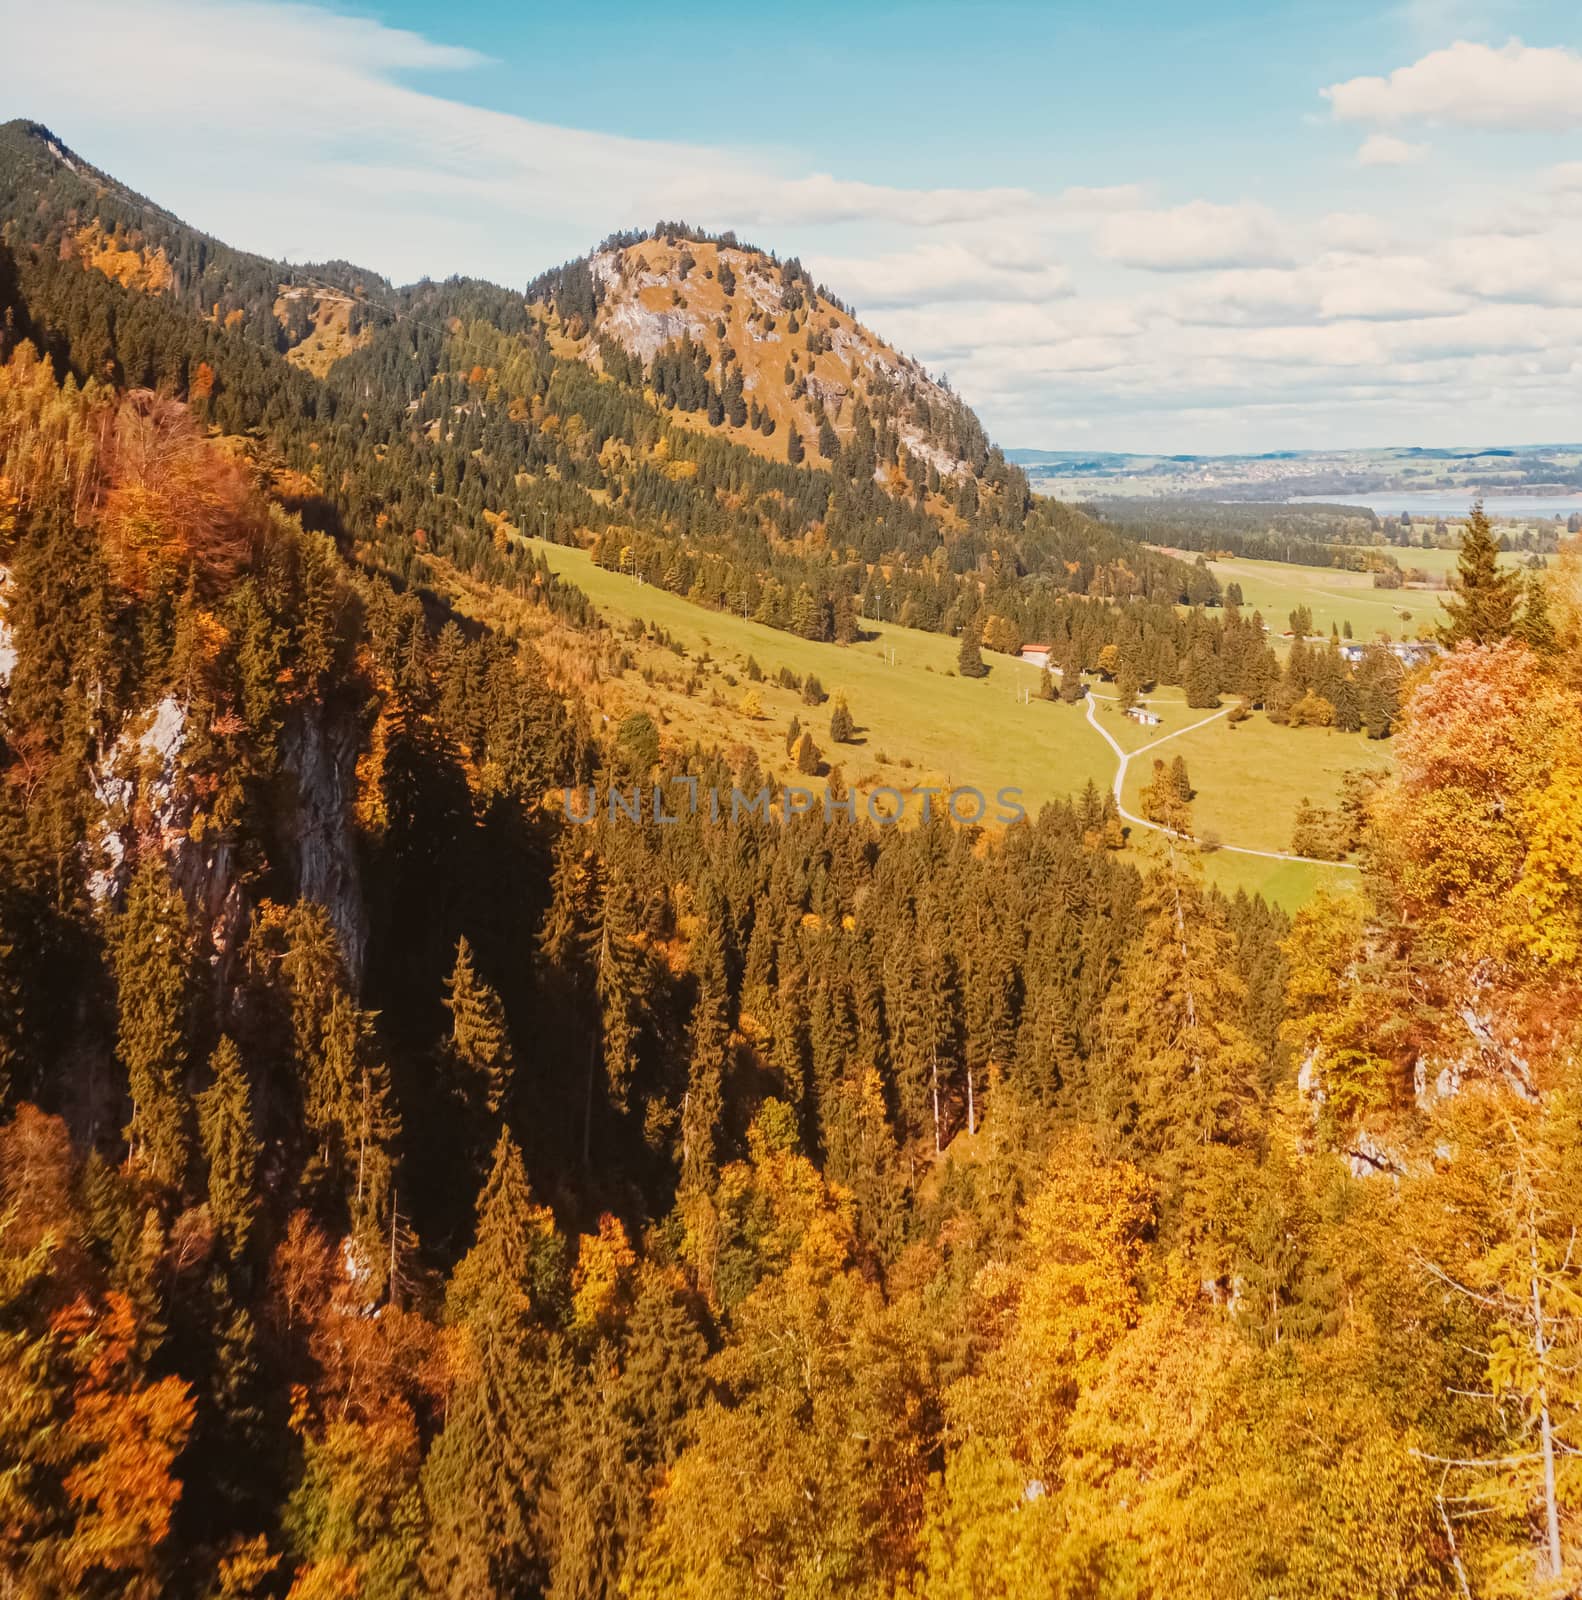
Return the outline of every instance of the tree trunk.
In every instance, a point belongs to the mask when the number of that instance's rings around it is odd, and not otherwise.
[[[1562,1574],[1562,1552],[1557,1497],[1554,1439],[1548,1397],[1546,1370],[1547,1348],[1542,1307],[1536,1238],[1530,1244],[1531,1287],[1535,1353],[1538,1362],[1541,1441],[1543,1461],[1549,1567],[1550,1576],[1558,1579]]]
[[[936,1156],[942,1152],[940,1121],[940,1105],[937,1046],[932,1052],[931,1063],[931,1080],[934,1135]]]

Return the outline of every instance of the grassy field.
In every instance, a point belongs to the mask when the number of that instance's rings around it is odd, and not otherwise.
[[[1115,766],[1110,752],[1087,724],[1080,708],[1020,699],[1023,687],[1036,688],[1037,671],[1007,658],[986,656],[993,669],[985,680],[954,677],[957,643],[943,636],[881,624],[869,625],[879,637],[845,648],[811,641],[737,617],[701,608],[676,595],[595,566],[585,552],[561,546],[539,545],[553,568],[580,587],[607,618],[647,620],[682,641],[693,660],[706,654],[721,674],[717,687],[722,706],[689,701],[664,710],[679,733],[729,744],[759,731],[779,753],[768,765],[787,770],[782,737],[793,715],[810,728],[827,758],[841,762],[848,781],[874,788],[878,782],[971,784],[989,794],[1003,786],[1019,786],[1029,807],[1079,792],[1090,779],[1105,788]],[[750,656],[771,680],[782,666],[803,677],[812,672],[830,696],[845,695],[858,728],[860,744],[837,747],[828,738],[830,704],[809,708],[797,693],[765,683],[749,685],[744,674]],[[735,713],[750,688],[761,701],[764,727],[756,731]],[[663,651],[638,653],[637,668],[676,665],[674,655]]]
[[[1103,708],[1098,713],[1125,748],[1139,752],[1129,765],[1124,796],[1129,809],[1138,810],[1139,793],[1153,770],[1147,748],[1158,743],[1160,760],[1185,757],[1196,794],[1192,809],[1199,825],[1215,828],[1226,842],[1256,849],[1290,850],[1292,818],[1302,799],[1331,804],[1347,770],[1389,767],[1389,745],[1332,729],[1286,729],[1257,714],[1236,725],[1222,716],[1159,744],[1159,736],[1171,734],[1170,716],[1158,730],[1141,729]],[[1182,727],[1208,714],[1200,711],[1183,714]],[[1129,738],[1116,731],[1120,722],[1133,731]]]
[[[1223,585],[1240,583],[1246,608],[1260,610],[1276,638],[1289,626],[1289,613],[1302,604],[1313,612],[1315,630],[1325,633],[1350,621],[1355,638],[1366,642],[1383,630],[1395,638],[1413,638],[1436,627],[1447,590],[1415,588],[1396,590],[1374,589],[1371,574],[1333,568],[1237,558],[1209,563]],[[1460,553],[1455,549],[1407,549],[1389,548],[1403,570],[1416,568],[1437,578],[1453,574]],[[1526,557],[1518,553],[1506,553],[1501,559],[1506,566],[1519,566]]]
[[[1248,559],[1210,562],[1210,567],[1224,586],[1234,581],[1241,586],[1245,608],[1259,610],[1276,638],[1289,627],[1289,614],[1302,605],[1311,610],[1315,631],[1325,633],[1350,621],[1356,639],[1367,642],[1383,631],[1395,638],[1411,638],[1434,627],[1439,620],[1441,591],[1374,589],[1371,574]]]
[[[1021,697],[1038,686],[1035,668],[985,652],[991,674],[980,681],[955,677],[956,640],[882,623],[865,625],[878,636],[847,648],[807,641],[749,620],[699,608],[681,597],[595,566],[585,551],[534,542],[553,569],[581,588],[606,618],[617,625],[639,619],[663,629],[685,648],[685,660],[662,646],[634,648],[634,667],[619,679],[593,685],[609,716],[640,703],[657,715],[667,738],[755,748],[766,770],[789,773],[784,734],[793,716],[811,729],[827,760],[840,762],[848,783],[858,788],[973,785],[991,796],[1002,786],[1018,787],[1029,813],[1048,801],[1079,794],[1090,779],[1103,791],[1114,781],[1115,757],[1087,722],[1083,708]],[[1294,806],[1304,795],[1321,804],[1333,803],[1344,768],[1379,760],[1379,748],[1348,736],[1277,728],[1257,716],[1227,735],[1224,720],[1170,741],[1160,753],[1185,755],[1200,798],[1195,809],[1199,826],[1214,828],[1226,843],[1287,850]],[[1228,890],[1245,888],[1290,907],[1305,901],[1322,882],[1354,882],[1354,873],[1219,852],[1199,858],[1210,881]],[[830,704],[814,708],[770,681],[783,665],[799,676],[814,673],[829,694],[846,696],[862,742],[838,747],[828,737]],[[1140,749],[1206,715],[1186,708],[1178,690],[1154,697],[1163,725],[1147,731],[1100,704],[1107,725],[1127,750]],[[749,690],[757,696],[763,716],[750,720],[740,709]],[[749,656],[765,671],[766,682],[749,685],[744,673]],[[705,680],[702,692],[687,693],[678,679],[695,671]],[[1136,784],[1146,780],[1148,762],[1133,762]],[[1158,843],[1147,839],[1139,847],[1151,855]]]

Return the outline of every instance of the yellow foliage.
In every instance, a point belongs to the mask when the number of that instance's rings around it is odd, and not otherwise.
[[[584,1335],[612,1333],[630,1304],[632,1275],[637,1261],[621,1222],[608,1213],[601,1216],[597,1235],[581,1235],[573,1279],[573,1325]]]
[[[156,295],[168,289],[174,282],[174,272],[162,247],[150,253],[138,245],[126,241],[118,231],[107,236],[98,223],[94,222],[78,230],[74,237],[79,257],[85,265],[128,288]]]
[[[981,1271],[974,1285],[975,1320],[982,1336],[995,1347],[981,1374],[959,1381],[947,1394],[947,1410],[958,1433],[1002,1439],[1035,1475],[1052,1475],[1058,1467],[1061,1437],[1078,1395],[1101,1376],[1107,1354],[1137,1320],[1140,1307],[1138,1280],[1144,1257],[1142,1234],[1152,1212],[1152,1191],[1144,1175],[1126,1162],[1101,1162],[1088,1135],[1075,1135],[1056,1148],[1045,1183],[1026,1209],[1022,1246],[1014,1265],[992,1264]]]

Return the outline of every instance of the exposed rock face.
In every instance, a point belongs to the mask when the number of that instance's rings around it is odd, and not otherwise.
[[[97,901],[111,900],[123,894],[131,873],[132,845],[139,839],[164,853],[172,878],[193,913],[207,957],[222,982],[245,927],[246,898],[236,878],[234,841],[194,832],[195,800],[183,777],[180,757],[188,739],[188,711],[178,699],[167,695],[145,714],[128,722],[93,779],[103,808],[97,830],[90,838],[89,892]]]
[[[587,265],[601,297],[593,329],[647,365],[667,346],[687,337],[717,358],[728,346],[740,371],[743,392],[758,399],[782,426],[810,427],[810,413],[821,409],[843,438],[852,426],[843,403],[852,398],[884,396],[907,454],[930,465],[943,479],[960,481],[973,467],[955,455],[945,435],[935,436],[938,421],[962,410],[961,402],[914,361],[894,350],[845,310],[800,288],[794,314],[800,328],[817,329],[826,344],[815,353],[803,332],[793,333],[781,266],[747,247],[651,238],[638,244],[594,252]],[[736,441],[781,459],[785,445],[738,432]],[[718,276],[725,265],[734,278],[734,292],[726,296]],[[702,427],[697,414],[675,414],[679,425]],[[583,349],[584,360],[596,361],[597,346],[591,339]],[[791,381],[781,376],[794,360],[796,375],[796,401]],[[693,255],[693,264],[683,272],[682,255]]]
[[[15,667],[16,657],[12,630],[6,615],[6,607],[11,577],[9,568],[0,564],[0,689],[8,685]]]
[[[91,868],[87,888],[96,901],[117,898],[128,885],[130,845],[139,833],[149,834],[169,858],[178,853],[190,826],[193,809],[190,796],[178,795],[179,758],[186,741],[186,710],[174,696],[167,696],[147,713],[127,723],[92,779],[103,810],[98,830],[91,840]]]
[[[1498,990],[1487,971],[1480,969],[1472,974],[1463,993],[1448,1008],[1465,1030],[1465,1044],[1456,1052],[1420,1057],[1414,1064],[1414,1097],[1419,1108],[1425,1110],[1460,1093],[1470,1083],[1492,1083],[1531,1103],[1540,1098],[1534,1074],[1531,1043],[1524,1035],[1536,1031],[1535,1042],[1542,1054],[1544,1028],[1513,1012],[1509,998]]]
[[[1399,1155],[1383,1144],[1369,1131],[1361,1130],[1345,1151],[1348,1168],[1353,1177],[1360,1178],[1375,1176],[1399,1177],[1406,1171],[1405,1165]]]
[[[280,820],[281,843],[289,854],[288,867],[298,895],[325,905],[339,936],[346,965],[354,986],[359,986],[368,943],[367,913],[360,882],[352,818],[358,741],[356,725],[350,717],[335,717],[317,705],[296,711],[287,719],[282,738],[283,765],[292,782],[287,808]]]
[[[238,879],[235,841],[193,829],[198,806],[182,770],[181,756],[188,739],[188,711],[174,696],[166,696],[145,714],[129,722],[93,779],[103,808],[98,828],[90,839],[89,891],[97,901],[115,900],[127,889],[135,842],[159,847],[201,930],[208,956],[223,981],[251,908],[243,885]],[[354,987],[359,984],[368,941],[367,919],[358,870],[352,812],[358,734],[354,721],[313,706],[292,710],[281,735],[283,794],[273,821],[278,863],[294,897],[316,900],[329,910]]]

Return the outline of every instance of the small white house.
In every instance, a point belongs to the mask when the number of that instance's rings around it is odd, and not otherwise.
[[[1144,726],[1160,726],[1161,718],[1154,712],[1143,706],[1133,706],[1126,709],[1125,715]]]
[[[1047,668],[1050,664],[1050,646],[1046,644],[1030,643],[1022,646],[1020,650],[1020,659],[1025,663],[1038,668]]]

